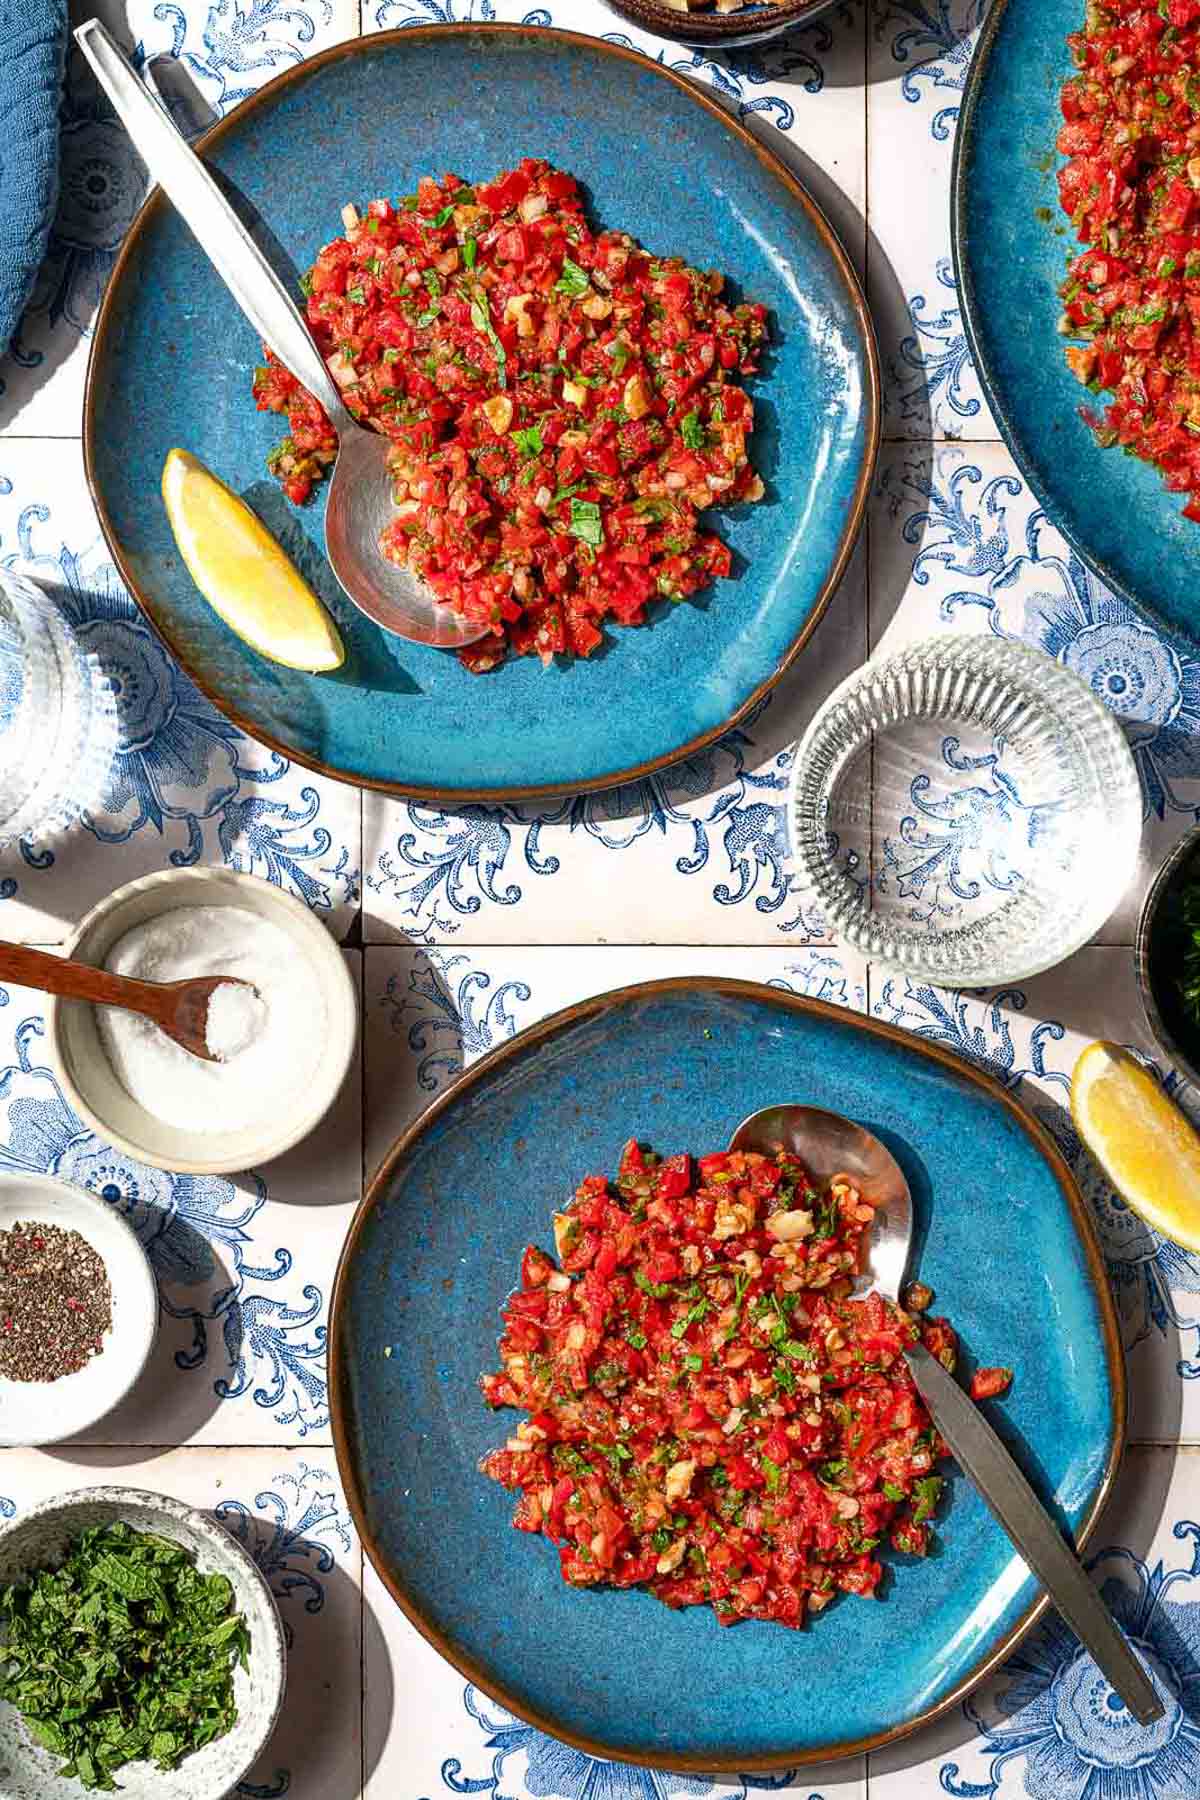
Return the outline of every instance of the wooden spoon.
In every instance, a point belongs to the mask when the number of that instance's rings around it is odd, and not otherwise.
[[[66,998],[125,1009],[151,1019],[165,1034],[191,1054],[208,1061],[220,1061],[207,1046],[208,1007],[214,990],[223,985],[242,986],[257,994],[253,984],[228,976],[195,977],[168,983],[151,982],[120,976],[99,968],[20,945],[0,941],[0,978]]]

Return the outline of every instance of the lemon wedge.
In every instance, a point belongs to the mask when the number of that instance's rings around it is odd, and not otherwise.
[[[1155,1229],[1185,1247],[1200,1251],[1200,1133],[1137,1060],[1114,1043],[1100,1041],[1087,1046],[1074,1068],[1071,1090],[1072,1115],[1081,1137],[1127,1204]]]
[[[316,673],[334,670],[344,664],[345,652],[339,632],[316,595],[254,512],[190,453],[176,448],[169,451],[162,474],[162,496],[177,545],[195,584],[218,615],[248,646],[285,667]]]

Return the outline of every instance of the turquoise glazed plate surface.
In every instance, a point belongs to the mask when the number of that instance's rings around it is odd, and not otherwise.
[[[257,217],[260,240],[290,281],[338,229],[343,202],[409,191],[426,171],[482,179],[528,154],[543,155],[582,180],[593,218],[704,267],[718,265],[740,290],[769,306],[775,342],[753,390],[759,417],[751,451],[768,484],[767,501],[714,516],[735,553],[736,574],[685,606],[658,605],[651,627],[617,632],[593,659],[544,671],[536,657],[517,658],[486,679],[468,674],[451,654],[409,644],[370,625],[342,597],[322,554],[323,502],[292,510],[264,469],[282,421],[255,411],[249,385],[262,348],[177,215],[155,198],[136,221],[107,291],[92,352],[85,416],[85,462],[105,533],[127,584],[187,672],[237,725],[290,757],[347,780],[443,802],[555,794],[630,780],[704,747],[746,714],[806,643],[844,568],[861,520],[879,429],[877,361],[869,320],[852,269],[821,214],[780,163],[700,89],[628,50],[567,33],[497,25],[407,29],[340,44],[278,77],[212,130],[200,149]],[[189,449],[256,507],[331,606],[348,643],[348,665],[332,676],[306,676],[267,663],[224,627],[196,591],[176,551],[158,493],[163,460],[174,445]]]
[[[525,1244],[551,1241],[550,1216],[588,1172],[614,1173],[622,1143],[633,1134],[664,1152],[724,1147],[741,1118],[770,1101],[802,1100],[862,1119],[899,1157],[915,1195],[920,1271],[975,1358],[1015,1366],[1012,1395],[988,1412],[1077,1541],[1087,1536],[1109,1486],[1125,1431],[1124,1375],[1110,1294],[1085,1206],[1050,1137],[995,1082],[944,1052],[876,1021],[757,984],[698,978],[641,985],[591,1000],[545,1021],[485,1058],[436,1101],[391,1151],[356,1217],[338,1270],[330,1338],[333,1430],[342,1477],[363,1543],[392,1595],[443,1654],[505,1706],[591,1754],[675,1770],[752,1771],[844,1755],[900,1736],[952,1704],[991,1669],[1041,1610],[1038,1587],[965,1480],[954,1474],[939,1513],[937,1551],[924,1563],[892,1557],[881,1600],[843,1599],[800,1633],[757,1623],[722,1628],[709,1608],[673,1613],[644,1592],[574,1591],[562,1583],[553,1546],[511,1529],[512,1498],[477,1472],[479,1458],[504,1440],[514,1415],[489,1413],[475,1384],[495,1364],[499,1308],[514,1285]]]
[[[1090,399],[1067,367],[1056,326],[1068,254],[1079,247],[1057,200],[1059,90],[1073,68],[1065,39],[1083,26],[1084,0],[993,0],[975,53],[956,140],[952,187],[952,230],[955,265],[967,336],[989,405],[1023,475],[1055,524],[1090,568],[1127,603],[1200,638],[1200,527],[1182,517],[1183,496],[1168,494],[1156,469],[1116,450],[1104,451],[1078,414],[1081,403]]]

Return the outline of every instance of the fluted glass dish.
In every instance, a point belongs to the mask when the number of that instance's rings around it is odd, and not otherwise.
[[[951,986],[990,986],[1023,980],[1062,961],[1090,940],[1114,911],[1135,873],[1141,829],[1141,795],[1134,761],[1119,724],[1078,676],[1041,653],[1006,639],[945,635],[911,645],[869,663],[838,687],[815,717],[797,750],[788,814],[799,882],[814,896],[833,935],[864,955],[905,975]]]
[[[49,592],[11,569],[0,570],[0,847],[19,839],[35,842],[67,827],[83,808],[99,799],[115,744],[115,714],[103,673],[81,649],[75,634]]]

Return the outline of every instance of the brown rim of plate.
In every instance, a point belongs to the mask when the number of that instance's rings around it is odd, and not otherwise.
[[[156,187],[143,202],[123,242],[100,305],[88,363],[84,400],[83,451],[86,482],[107,544],[125,586],[173,658],[217,710],[251,738],[315,773],[363,788],[446,806],[546,799],[616,787],[654,774],[703,750],[741,723],[793,664],[814,633],[842,579],[860,531],[881,440],[881,389],[878,352],[870,313],[855,270],[825,214],[780,159],[700,87],[643,54],[582,33],[519,24],[456,24],[408,27],[350,39],[322,51],[276,76],[207,131],[194,146],[202,154],[216,147],[234,123],[246,120],[258,107],[328,63],[378,48],[455,36],[548,39],[633,64],[678,88],[745,144],[801,208],[835,262],[854,308],[867,362],[866,447],[854,494],[833,560],[809,616],[771,673],[723,722],[665,754],[644,763],[587,780],[507,787],[435,788],[399,783],[328,765],[274,737],[244,716],[192,668],[134,575],[104,503],[95,468],[97,371],[119,308],[118,297],[123,270],[146,225],[167,203]]]
[[[781,35],[789,29],[799,29],[835,4],[832,0],[756,0],[732,13],[718,14],[709,3],[701,9],[682,12],[660,0],[604,0],[610,10],[651,31],[689,46],[719,43],[732,47],[760,43]]]
[[[616,1006],[669,993],[698,991],[760,1001],[868,1034],[904,1048],[961,1076],[1002,1106],[1044,1156],[1066,1199],[1099,1303],[1114,1426],[1097,1494],[1073,1539],[1076,1551],[1083,1550],[1109,1497],[1126,1443],[1128,1383],[1115,1309],[1095,1225],[1071,1170],[1049,1130],[994,1077],[953,1052],[889,1023],[849,1009],[739,978],[695,976],[666,978],[632,984],[580,1001],[543,1019],[491,1051],[458,1076],[400,1136],[383,1159],[353,1217],[338,1262],[331,1301],[328,1343],[331,1427],[339,1472],[356,1531],[380,1580],[418,1631],[467,1679],[516,1716],[591,1757],[671,1771],[711,1774],[770,1772],[850,1757],[902,1739],[948,1712],[998,1668],[1050,1607],[1049,1595],[1042,1591],[1003,1639],[940,1701],[895,1727],[863,1739],[775,1755],[715,1759],[681,1750],[649,1755],[576,1735],[527,1705],[426,1619],[388,1568],[369,1525],[345,1423],[349,1405],[340,1350],[341,1310],[351,1261],[365,1221],[387,1189],[395,1168],[421,1136],[457,1099],[495,1069],[573,1025]]]

